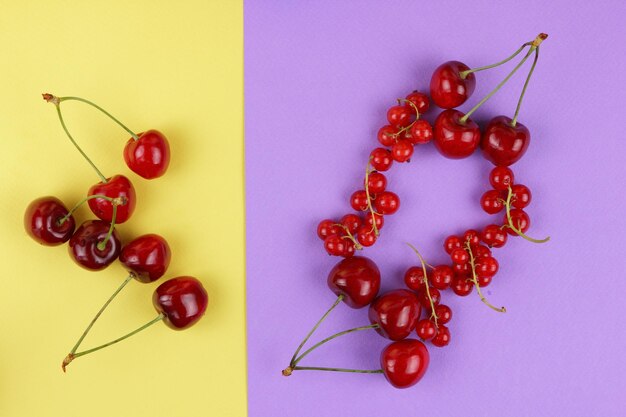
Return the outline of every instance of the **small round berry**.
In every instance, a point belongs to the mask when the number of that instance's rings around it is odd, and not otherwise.
[[[397,105],[390,108],[387,113],[387,119],[390,125],[399,128],[405,127],[409,125],[412,121],[412,114],[413,114],[411,106],[403,105]]]
[[[511,223],[519,230],[524,233],[529,229],[530,225],[530,219],[527,213],[521,209],[510,209],[510,215]],[[518,234],[514,230],[507,226],[506,230],[509,234],[514,236]],[[510,224],[505,214],[504,223],[506,225]]]
[[[470,294],[473,288],[473,283],[464,276],[456,276],[453,281],[451,288],[456,295],[462,296],[466,296]]]
[[[448,328],[444,325],[440,325],[438,329],[437,330],[437,334],[432,338],[431,342],[434,346],[439,347],[444,347],[448,345],[450,341],[450,332]]]
[[[510,168],[501,166],[496,166],[490,173],[489,179],[492,186],[495,190],[502,191],[507,191],[509,186],[512,186],[514,183],[514,174]]]
[[[433,130],[431,125],[425,120],[421,119],[414,122],[414,123],[409,130],[410,132],[410,139],[411,143],[416,144],[425,144],[430,142],[433,138]]]
[[[391,150],[392,156],[394,160],[401,163],[410,161],[411,156],[412,157],[414,149],[413,145],[407,140],[399,140],[393,145]]]
[[[476,230],[470,229],[464,233],[463,238],[463,242],[469,242],[471,248],[475,247],[480,244],[480,235]]]
[[[440,290],[444,290],[450,287],[451,284],[454,277],[454,273],[451,267],[447,265],[440,265],[433,268],[431,275],[430,282],[433,287]]]
[[[478,260],[476,264],[476,275],[479,277],[493,277],[498,271],[499,265],[496,259],[492,257],[486,257]]]
[[[422,307],[430,311],[431,306],[431,302],[429,298],[428,299],[428,294],[430,294],[430,298],[432,299],[432,303],[436,306],[440,303],[441,297],[440,291],[433,287],[429,287],[428,292],[424,289],[419,292],[418,296],[420,303]]]
[[[423,93],[417,91],[413,91],[412,93],[406,96],[406,100],[412,102],[415,106],[420,115],[428,111],[430,103],[427,95]],[[409,105],[414,113],[415,110],[414,107]]]
[[[357,234],[357,239],[360,244],[365,247],[371,246],[376,242],[377,238],[371,226],[367,225],[363,225],[358,229]]]
[[[394,193],[389,191],[384,192],[379,194],[374,202],[376,212],[385,215],[390,215],[395,213],[399,208],[400,204],[400,200],[398,196]]]
[[[532,196],[529,188],[522,184],[514,184],[512,187],[511,205],[516,208],[521,209],[526,208],[530,204]]]
[[[478,284],[481,288],[486,287],[492,282],[492,276],[477,276],[477,280]]]
[[[427,319],[423,319],[417,322],[416,328],[416,332],[419,338],[423,340],[427,340],[432,338],[437,334],[437,330],[434,324],[431,320]]]
[[[466,277],[467,276],[471,273],[471,267],[469,263],[461,264],[459,264],[453,263],[452,267],[455,274],[455,275],[460,276]]]
[[[368,212],[365,216],[365,224],[369,225],[370,227],[373,226],[375,220],[376,228],[379,229],[379,230],[383,228],[384,224],[384,218],[382,215],[370,212]]]
[[[468,263],[470,259],[469,255],[465,249],[461,248],[457,248],[452,251],[450,255],[451,259],[454,264],[460,264],[462,265]]]
[[[355,252],[355,245],[353,241],[348,239],[344,239],[345,243],[344,250],[341,256],[348,258],[354,256]]]
[[[340,224],[347,228],[352,235],[360,228],[362,224],[362,219],[358,215],[354,214],[347,214],[340,219]]]
[[[483,230],[482,235],[482,240],[486,245],[490,247],[501,248],[506,244],[508,235],[504,229],[500,226],[493,224],[491,224],[486,226]]]
[[[367,194],[365,190],[358,190],[353,193],[350,198],[350,204],[353,209],[357,211],[364,211],[368,210],[368,203]]]
[[[389,170],[393,162],[393,159],[390,151],[384,148],[377,148],[372,151],[370,155],[370,159],[372,167],[378,171],[383,172]]]
[[[404,278],[405,285],[410,289],[414,291],[418,292],[422,290],[425,282],[423,268],[418,266],[414,266],[409,268],[405,273]]]
[[[376,194],[385,191],[387,184],[387,180],[384,174],[380,173],[376,171],[372,171],[368,176],[367,186],[370,194]]]
[[[338,235],[334,234],[328,236],[324,241],[324,246],[328,254],[334,256],[342,256],[346,251],[346,244],[347,240]]]
[[[447,254],[451,254],[454,249],[463,247],[463,244],[460,238],[456,236],[450,236],[445,239],[444,244],[444,248]]]
[[[397,134],[398,130],[397,128],[390,125],[386,125],[379,129],[377,136],[378,141],[384,146],[390,147],[396,142],[398,138]]]
[[[320,239],[325,240],[329,235],[336,234],[340,234],[342,229],[338,226],[336,221],[329,219],[325,219],[320,222],[317,227],[317,234]]]
[[[440,304],[436,306],[435,311],[436,317],[437,315],[438,324],[446,324],[451,321],[452,315],[452,311],[450,307],[446,305]]]
[[[504,207],[504,196],[502,196],[501,192],[496,190],[487,190],[482,196],[480,202],[482,209],[489,214],[496,214],[500,212]]]
[[[478,259],[485,257],[491,256],[491,250],[486,246],[482,245],[478,245],[477,247],[473,249],[475,258]]]

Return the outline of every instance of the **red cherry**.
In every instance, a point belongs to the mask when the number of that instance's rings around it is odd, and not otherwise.
[[[451,321],[452,315],[452,311],[450,307],[446,305],[440,304],[435,307],[435,313],[437,317],[438,323],[439,324],[446,324]]]
[[[511,205],[516,208],[521,209],[526,208],[530,204],[532,196],[529,188],[522,184],[514,184],[512,187]]]
[[[75,228],[75,221],[73,216],[69,216],[63,223],[59,223],[69,212],[63,203],[55,197],[50,196],[39,198],[31,202],[26,209],[24,216],[24,226],[28,235],[40,244],[48,246],[57,246],[69,240],[73,233]]]
[[[87,220],[80,226],[69,240],[69,254],[77,264],[89,270],[101,270],[105,268],[118,258],[121,248],[121,243],[116,230],[114,229],[112,234],[102,249],[99,247],[99,243],[105,241],[110,228],[110,224],[104,221],[98,220]]]
[[[452,235],[453,236],[449,236],[445,239],[444,246],[446,253],[451,254],[454,249],[463,247],[463,243],[459,237]]]
[[[390,108],[387,113],[387,119],[389,124],[397,128],[407,127],[412,121],[412,114],[414,114],[411,107],[406,105],[397,105]]]
[[[454,273],[451,267],[444,265],[439,265],[434,268],[431,274],[430,282],[433,287],[439,290],[444,290],[448,288],[451,284],[454,277]]]
[[[400,200],[398,196],[394,193],[389,191],[385,191],[377,196],[376,200],[374,202],[375,209],[377,213],[384,215],[391,215],[395,213],[399,208],[400,204]]]
[[[383,294],[374,300],[370,306],[368,313],[371,324],[378,324],[376,331],[381,335],[392,340],[400,340],[406,338],[415,328],[416,324],[420,317],[421,309],[417,296],[413,292],[406,290],[395,290]]]
[[[157,312],[165,314],[164,321],[167,326],[175,330],[180,330],[188,328],[197,322],[204,314],[206,310],[208,302],[208,295],[200,281],[193,277],[187,276],[181,276],[164,282],[153,292],[153,304]]]
[[[398,137],[397,134],[398,128],[390,125],[386,125],[379,129],[377,136],[378,141],[384,146],[391,147],[396,141]]]
[[[365,224],[366,224],[371,227],[375,221],[377,229],[381,230],[384,225],[384,218],[382,215],[370,212],[367,212],[365,216]]]
[[[468,263],[469,261],[469,255],[465,249],[461,248],[456,248],[451,252],[450,256],[453,263],[462,265]]]
[[[416,384],[423,376],[426,372],[429,364],[429,354],[427,348],[422,342],[412,339],[397,341],[390,344],[382,351],[380,360],[382,369],[385,376],[389,383],[396,388],[407,388]]]
[[[377,295],[380,288],[380,272],[376,264],[368,258],[359,256],[345,259],[336,264],[330,272],[327,281],[329,288],[337,295],[344,295],[343,301],[349,306],[356,309],[364,307],[370,304]]]
[[[412,93],[406,96],[406,100],[411,102],[416,107],[418,112],[420,115],[428,111],[430,105],[428,96],[425,94],[417,91],[413,91]],[[410,105],[408,105],[411,109],[414,114],[415,109]]]
[[[432,140],[433,136],[433,129],[431,125],[426,120],[420,119],[413,124],[409,130],[410,132],[410,142],[415,145],[420,144],[424,144],[428,143]]]
[[[408,268],[404,275],[404,280],[405,284],[409,289],[413,291],[418,292],[422,289],[425,282],[423,268],[416,266]]]
[[[384,174],[380,173],[376,171],[372,171],[368,176],[368,189],[370,193],[376,194],[380,193],[384,191],[387,185],[387,180]]]
[[[473,288],[473,283],[464,276],[456,276],[453,280],[451,287],[454,293],[460,296],[466,296],[470,294]]]
[[[393,162],[393,159],[390,151],[384,148],[377,148],[372,151],[370,155],[370,159],[372,167],[378,171],[384,172],[388,170],[391,166]]]
[[[436,118],[434,126],[434,142],[436,147],[442,155],[448,158],[455,159],[460,159],[470,156],[478,146],[480,141],[480,130],[477,124],[469,118],[463,123],[460,119],[465,115],[457,110],[445,110]]]
[[[450,333],[448,328],[444,325],[440,325],[437,331],[437,335],[435,335],[431,341],[432,344],[437,347],[443,347],[448,345],[450,341]]]
[[[514,185],[514,175],[511,169],[507,167],[499,166],[492,169],[489,178],[491,186],[496,190],[501,191],[508,191],[508,187]]]
[[[504,207],[503,201],[505,198],[500,191],[494,190],[487,190],[481,197],[480,203],[483,210],[489,214],[496,214],[500,212]]]
[[[485,257],[478,260],[476,264],[476,273],[478,277],[493,277],[497,272],[499,268],[498,262],[495,258],[491,257]]]
[[[141,282],[146,283],[155,281],[164,275],[169,265],[171,258],[171,252],[167,241],[162,237],[156,234],[146,234],[135,239],[123,247],[119,257],[121,263],[125,265],[129,271],[133,274],[135,279]]]
[[[529,229],[530,225],[530,219],[527,213],[520,209],[510,209],[510,215],[511,223],[519,230],[524,233]],[[507,233],[516,237],[517,233],[510,228],[506,228]],[[509,223],[505,214],[504,219],[504,224],[508,225]]]
[[[518,122],[513,127],[511,118],[504,116],[498,116],[491,119],[484,132],[481,142],[481,146],[482,152],[485,158],[497,166],[508,166],[513,164],[519,160],[525,153],[530,143],[530,131],[522,124]]]
[[[342,238],[341,235],[333,234],[326,237],[324,241],[324,246],[328,254],[334,256],[341,256],[345,253],[347,253],[347,240]]]
[[[331,219],[326,219],[321,221],[318,225],[317,230],[317,234],[320,239],[325,240],[329,235],[336,234],[341,234],[341,228],[337,224],[337,222]]]
[[[362,225],[357,232],[357,239],[360,244],[365,247],[371,246],[376,242],[377,238],[371,226],[367,225]]]
[[[429,319],[423,319],[419,320],[416,326],[416,332],[418,336],[421,340],[426,340],[430,339],[435,336],[437,330],[434,323]]]
[[[112,198],[120,198],[124,200],[125,204],[117,206],[116,224],[121,224],[128,220],[134,211],[136,203],[136,197],[134,188],[129,179],[122,175],[116,175],[108,179],[106,183],[100,182],[89,189],[88,195],[103,195]],[[107,200],[98,198],[88,200],[88,204],[92,212],[99,218],[107,222],[111,222],[113,218],[113,203]]]
[[[358,190],[353,193],[350,198],[350,204],[353,209],[357,211],[364,211],[368,210],[368,201],[367,194],[365,190]]]
[[[430,83],[430,94],[433,101],[437,106],[446,109],[450,109],[462,105],[472,94],[475,88],[476,81],[474,73],[468,74],[465,78],[461,78],[460,73],[469,69],[466,64],[456,61],[448,61],[438,67],[433,74]]]
[[[348,229],[351,234],[355,234],[362,224],[362,220],[358,215],[354,214],[347,214],[341,218],[340,223],[341,224]]]
[[[499,248],[504,246],[507,241],[507,233],[499,226],[494,224],[490,224],[483,229],[482,236],[482,240],[487,246]]]
[[[413,145],[407,140],[403,139],[397,141],[392,147],[391,152],[394,160],[401,163],[410,161],[413,154],[414,149]]]
[[[126,144],[124,151],[124,158],[127,165],[131,170],[146,179],[153,179],[162,176],[166,171],[169,165],[170,159],[170,151],[169,144],[165,136],[160,132],[156,130],[148,130],[137,135],[139,139],[137,140],[131,137]]]

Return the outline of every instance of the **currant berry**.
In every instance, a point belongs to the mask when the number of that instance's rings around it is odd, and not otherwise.
[[[444,242],[444,248],[447,254],[451,254],[454,249],[463,247],[463,243],[459,237],[453,235],[446,238]]]
[[[406,100],[414,104],[417,110],[420,115],[428,111],[430,104],[428,97],[426,94],[417,91],[413,91],[412,93],[406,96]],[[413,106],[409,106],[414,112]]]
[[[392,147],[391,152],[394,160],[401,163],[410,161],[411,156],[412,157],[414,149],[413,145],[407,140],[402,139],[397,141]]]
[[[350,198],[350,204],[353,209],[357,211],[364,211],[368,210],[368,201],[367,194],[365,190],[358,190],[353,193]]]
[[[352,240],[344,239],[344,250],[342,254],[340,255],[346,258],[350,258],[350,257],[354,256],[356,248],[354,243]]]
[[[485,257],[478,260],[476,264],[476,273],[478,277],[493,277],[498,272],[499,266],[497,260],[493,257]]]
[[[521,209],[526,208],[530,204],[532,196],[529,188],[522,184],[514,184],[512,187],[511,205],[516,208]]]
[[[450,342],[450,332],[448,328],[444,325],[440,325],[438,329],[437,330],[437,334],[432,338],[431,342],[434,346],[439,347],[443,347],[447,346]]]
[[[469,242],[470,247],[474,248],[475,247],[480,244],[480,235],[476,230],[470,229],[464,233],[463,238],[463,242]]]
[[[529,229],[530,225],[530,219],[527,213],[521,209],[515,209],[510,209],[510,215],[511,223],[519,230],[524,233]],[[514,230],[510,228],[506,228],[507,233],[514,236],[518,234]],[[505,214],[504,223],[506,225],[510,224]]]
[[[415,145],[420,144],[425,144],[430,142],[433,138],[433,129],[431,125],[425,120],[421,119],[414,122],[414,123],[409,130],[410,134],[410,142]]]
[[[385,191],[377,196],[375,202],[375,206],[376,212],[385,215],[391,215],[395,213],[399,208],[400,204],[400,200],[398,196],[394,193],[389,191]]]
[[[462,265],[468,263],[470,258],[469,255],[465,249],[461,248],[456,248],[451,252],[450,256],[453,263]]]
[[[326,219],[321,221],[318,225],[317,230],[317,234],[320,239],[325,240],[329,236],[333,234],[340,234],[342,229],[338,226],[336,221],[330,219]]]
[[[377,136],[378,141],[384,146],[390,147],[397,142],[397,135],[398,129],[395,127],[390,125],[386,125],[379,129]]]
[[[460,276],[466,277],[467,276],[471,273],[471,267],[469,263],[461,264],[459,264],[453,263],[452,268],[455,274],[455,275]]]
[[[334,234],[325,238],[324,242],[324,246],[328,254],[334,256],[342,256],[347,251],[346,244],[347,240],[338,235]]]
[[[358,229],[357,234],[357,239],[360,244],[365,247],[372,246],[376,242],[377,238],[374,232],[371,227],[372,226],[367,225],[363,225]]]
[[[362,219],[358,215],[354,214],[347,214],[341,218],[340,223],[342,225],[352,234],[355,234],[362,225]]]
[[[453,291],[456,295],[462,296],[466,296],[470,294],[473,288],[473,283],[464,276],[456,276],[453,281],[451,287]]]
[[[419,338],[423,340],[428,340],[432,338],[436,335],[437,331],[435,325],[431,320],[427,319],[423,319],[417,322],[416,328],[416,332]]]
[[[407,269],[404,276],[404,281],[406,286],[413,291],[418,292],[422,290],[425,282],[424,276],[424,272],[422,267],[413,266]]]
[[[384,225],[384,217],[381,215],[376,213],[368,212],[365,216],[365,222],[368,226],[372,227],[375,221],[376,227],[378,230],[382,229]]]
[[[435,288],[439,290],[444,290],[450,287],[451,284],[454,277],[454,273],[451,267],[444,265],[439,265],[434,268],[431,274],[430,281],[431,285]]]
[[[498,248],[502,247],[506,244],[508,235],[502,228],[502,227],[494,224],[490,224],[483,229],[482,236],[482,240],[487,246],[492,247]]]
[[[390,125],[399,128],[406,127],[412,122],[412,118],[413,110],[411,106],[403,105],[397,105],[390,108],[387,113],[387,119]]]
[[[477,247],[473,249],[474,255],[476,259],[481,259],[479,258],[491,256],[491,250],[486,246],[482,245],[478,245]]]
[[[377,194],[385,191],[387,184],[387,180],[384,174],[380,173],[375,170],[368,175],[368,179],[367,184],[369,193]]]
[[[504,202],[503,204],[504,197],[499,191],[495,190],[487,190],[481,197],[480,203],[482,208],[486,213],[491,214],[496,214],[500,212],[504,207]]]
[[[495,190],[500,191],[507,191],[509,186],[512,186],[514,183],[514,174],[510,168],[501,166],[496,166],[490,173],[489,179],[491,185]]]
[[[435,307],[435,315],[437,316],[437,320],[438,324],[446,324],[451,321],[452,315],[452,311],[450,307],[446,305],[440,304]]]
[[[429,293],[432,300],[432,304],[436,306],[438,305],[441,299],[441,295],[439,290],[430,286],[428,292],[424,288],[419,292],[418,296],[421,306],[429,311],[431,307],[431,302],[428,297],[428,293]]]
[[[383,172],[389,170],[393,162],[393,159],[390,151],[384,148],[376,148],[371,152],[370,157],[372,167],[378,171]]]
[[[478,284],[481,288],[486,287],[492,282],[492,276],[477,276],[477,280]]]

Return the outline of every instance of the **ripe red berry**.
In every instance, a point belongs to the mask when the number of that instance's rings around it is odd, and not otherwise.
[[[418,336],[423,340],[427,340],[432,338],[436,335],[437,330],[434,324],[431,320],[427,319],[423,319],[417,322],[416,328],[416,332]]]
[[[451,288],[456,295],[463,296],[468,296],[471,292],[473,287],[473,283],[464,276],[456,276],[453,281]]]
[[[368,179],[367,184],[370,194],[376,194],[380,193],[384,191],[387,185],[387,180],[384,174],[380,173],[375,170],[368,175]]]
[[[503,202],[506,197],[502,195],[500,191],[494,190],[487,190],[482,196],[480,202],[481,206],[486,213],[491,214],[495,214],[500,212],[505,207]]]
[[[501,166],[496,166],[490,173],[489,179],[492,186],[495,190],[502,191],[507,191],[509,186],[512,186],[514,183],[514,174],[510,168]]]
[[[433,129],[431,125],[426,120],[420,119],[413,124],[409,130],[410,132],[410,142],[416,145],[429,143],[433,138]]]
[[[514,184],[512,187],[511,205],[516,208],[521,209],[525,208],[530,204],[532,196],[529,188],[522,184]]]
[[[384,218],[382,215],[373,213],[372,212],[368,212],[365,216],[365,224],[369,225],[370,227],[374,224],[374,220],[375,221],[377,229],[381,230],[384,225]]]
[[[340,255],[345,258],[349,258],[354,256],[355,252],[355,245],[353,241],[348,239],[344,239],[345,243],[344,250],[342,254]]]
[[[410,161],[411,156],[412,157],[414,149],[413,145],[407,140],[402,139],[397,141],[392,147],[391,152],[394,160],[401,163]]]
[[[412,121],[413,117],[412,116],[413,112],[411,106],[405,105],[397,105],[390,108],[387,113],[387,119],[389,124],[397,128],[407,127]]]
[[[480,235],[476,230],[470,229],[464,233],[463,238],[463,243],[468,242],[469,242],[471,248],[475,247],[480,244]]]
[[[450,307],[446,305],[440,304],[435,307],[435,313],[437,317],[438,323],[439,324],[446,324],[451,321],[452,315],[452,311]]]
[[[385,215],[390,215],[395,213],[399,208],[400,204],[400,200],[398,196],[394,193],[389,191],[384,192],[379,194],[376,199],[374,203],[376,212]]]
[[[465,264],[470,261],[468,260],[470,259],[469,255],[465,249],[461,248],[456,248],[450,254],[452,262],[456,264],[461,264],[461,265]]]
[[[486,246],[482,245],[478,245],[477,247],[473,249],[474,255],[476,259],[478,259],[484,257],[491,256],[491,250]]]
[[[517,229],[524,233],[529,229],[530,225],[530,219],[527,213],[520,209],[510,209],[510,214],[511,222]],[[510,235],[516,235],[518,234],[509,227],[507,227],[506,230]],[[509,223],[505,214],[504,220],[504,224],[508,225]]]
[[[384,148],[377,148],[372,151],[370,155],[370,159],[372,167],[378,171],[384,172],[388,170],[391,166],[393,162],[393,159],[390,151]]]
[[[398,138],[397,133],[399,128],[389,125],[385,125],[378,130],[377,137],[378,141],[384,146],[391,147],[395,143]]]
[[[429,311],[431,307],[431,303],[428,297],[428,292],[429,293],[433,303],[436,306],[440,303],[441,297],[440,291],[433,287],[429,287],[427,294],[426,288],[422,288],[422,291],[419,292],[418,296],[421,306]]]
[[[493,277],[497,272],[499,267],[498,263],[496,259],[492,257],[485,257],[478,260],[476,264],[476,273],[478,277]]]
[[[362,224],[362,219],[358,215],[354,214],[347,214],[340,219],[340,224],[347,228],[351,234],[355,234]]]
[[[358,229],[357,234],[357,239],[360,244],[365,247],[371,246],[376,242],[377,238],[371,226],[367,225],[363,225]]]
[[[317,234],[320,239],[325,240],[329,235],[336,234],[340,234],[342,229],[338,226],[336,221],[329,219],[325,219],[320,222],[317,227]]]
[[[334,256],[342,256],[347,250],[346,244],[348,239],[344,239],[338,235],[334,234],[325,238],[324,242],[324,246],[328,254]]]
[[[404,281],[406,286],[410,289],[414,291],[418,292],[422,290],[425,282],[423,268],[420,266],[414,266],[407,269],[404,276]]]
[[[432,344],[437,347],[443,347],[448,345],[450,341],[450,332],[448,328],[444,325],[440,325],[438,329],[437,330],[437,334],[435,335],[431,341]]]
[[[365,190],[358,190],[353,193],[350,198],[350,204],[353,209],[357,211],[364,211],[368,210],[368,203],[367,194]]]
[[[412,93],[406,96],[406,100],[412,102],[415,106],[420,115],[428,111],[429,107],[429,99],[427,95],[423,93],[417,91],[413,91]],[[416,109],[409,105],[409,106],[413,111]]]
[[[502,247],[506,244],[507,240],[507,233],[502,228],[502,227],[494,224],[490,224],[483,229],[482,236],[482,240],[487,246],[492,247],[498,248]]]
[[[435,288],[440,290],[444,290],[448,288],[451,284],[454,277],[454,273],[451,267],[447,265],[439,265],[434,268],[431,274],[430,281],[431,285]]]
[[[463,244],[460,238],[456,236],[448,236],[445,240],[444,244],[444,248],[446,252],[446,253],[451,254],[454,249],[463,247]]]
[[[477,276],[477,280],[478,284],[481,288],[486,287],[491,283],[493,277],[489,276]]]
[[[471,272],[471,267],[469,263],[461,264],[459,264],[453,263],[452,267],[454,272],[456,276],[468,276]]]

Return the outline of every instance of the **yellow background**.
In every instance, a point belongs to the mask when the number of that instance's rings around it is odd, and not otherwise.
[[[243,16],[242,1],[198,1],[120,1],[98,2],[60,1],[2,2],[0,17],[0,197],[0,259],[2,267],[0,303],[0,417],[40,417],[245,416],[246,410],[244,287],[243,142]],[[95,312],[127,275],[118,262],[100,273],[81,269],[67,256],[67,247],[42,247],[26,236],[23,229],[23,210],[33,198],[54,194],[71,207],[99,179],[65,137],[52,106],[41,99],[42,92],[91,98],[136,131],[152,128],[164,131],[171,144],[172,162],[165,177],[147,182],[127,169],[121,154],[129,135],[99,113],[75,101],[63,104],[67,125],[106,176],[120,173],[129,177],[136,187],[138,203],[132,219],[118,228],[125,241],[144,233],[160,233],[169,241],[174,256],[167,277],[189,274],[202,279],[211,299],[206,315],[195,327],[175,333],[160,323],[124,342],[75,361],[63,375],[59,365]],[[93,347],[136,328],[156,316],[150,297],[158,284],[131,282],[103,315],[82,346]],[[93,217],[85,206],[76,214],[77,222]]]

